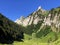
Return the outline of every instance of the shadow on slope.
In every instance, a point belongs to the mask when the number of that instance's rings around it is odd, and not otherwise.
[[[23,27],[15,23],[7,18],[1,14],[0,15],[0,43],[5,44],[11,44],[15,41],[24,41],[21,39],[24,39],[23,31]]]

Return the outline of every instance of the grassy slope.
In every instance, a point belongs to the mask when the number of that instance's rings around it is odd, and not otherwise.
[[[44,37],[40,38],[42,39],[38,38],[34,38],[29,40],[26,38],[29,37],[27,38],[32,37],[26,34],[25,33],[25,37],[24,42],[16,42],[16,41],[12,44],[15,45],[60,45],[60,34],[58,34],[58,39],[56,41],[52,42],[52,41],[48,43],[47,40],[49,40],[51,36],[52,40],[54,40],[55,37],[54,36],[55,33],[54,32],[50,32],[49,34]],[[7,45],[9,44],[4,44]]]
[[[52,33],[50,33],[45,37],[44,37],[41,39],[37,38],[29,40],[24,40],[24,42],[14,42],[14,45],[60,45],[60,44],[59,41],[60,43],[60,38],[54,42],[47,43],[47,40],[51,37],[53,37],[53,40],[54,38],[53,35],[55,34],[51,32]]]
[[[55,39],[54,35],[56,34],[54,32],[50,32],[49,34],[44,37],[43,36],[40,40],[40,38],[36,38],[29,40],[25,39],[27,40],[24,40],[24,42],[14,42],[14,45],[60,45],[60,34],[58,34],[58,39],[55,41],[53,41]],[[52,40],[51,42],[47,42],[51,37],[52,39]],[[25,36],[29,37],[29,36],[25,34]]]

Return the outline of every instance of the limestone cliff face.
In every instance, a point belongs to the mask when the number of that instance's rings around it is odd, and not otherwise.
[[[56,32],[60,32],[60,8],[55,8],[57,9],[51,9],[49,13],[45,18],[44,21],[44,25],[52,26],[51,27],[52,31]]]
[[[22,17],[21,18],[16,20],[15,22],[21,25],[26,26],[33,24],[37,24],[38,22],[43,20],[44,18],[44,16],[43,17],[42,13],[45,14],[46,11],[44,10],[40,7],[38,7],[37,11],[36,11],[32,13],[27,17],[26,18]]]
[[[50,11],[47,11],[43,9],[40,7],[38,9],[27,17],[25,18],[22,17],[21,19],[16,19],[18,20],[14,21],[20,25],[27,26],[33,24],[37,25],[39,22],[43,21],[41,26],[40,29],[42,29],[45,25],[46,27],[46,25],[51,27],[52,31],[56,32],[57,30],[59,33],[60,29],[60,8],[51,9]]]

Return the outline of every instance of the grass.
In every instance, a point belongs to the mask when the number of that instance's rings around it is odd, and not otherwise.
[[[20,42],[14,41],[14,43],[12,44],[0,44],[1,45],[60,45],[60,32],[58,35],[58,39],[55,41],[53,41],[55,39],[55,35],[54,37],[55,33],[52,32],[48,33],[45,37],[43,36],[40,38],[35,38],[26,34],[23,35],[26,35],[24,37],[24,39],[25,37],[24,42]],[[50,39],[51,42],[48,42],[48,41],[51,37],[52,41]]]
[[[23,42],[14,42],[14,45],[49,45],[49,44],[49,43],[41,43],[39,42],[30,40],[30,41],[27,40]],[[54,43],[50,43],[51,45],[52,44]]]
[[[1,45],[60,45],[60,32],[58,35],[58,39],[56,41],[52,41],[55,39],[54,35],[56,34],[52,32],[48,33],[44,38],[43,36],[40,38],[35,38],[26,34],[23,35],[26,35],[24,37],[24,39],[25,37],[24,42],[20,42],[14,41],[14,43],[12,44],[0,44]],[[53,40],[50,42],[47,41],[51,38]]]
[[[40,39],[32,39],[30,40],[24,40],[24,42],[20,42],[14,41],[14,43],[12,44],[3,44],[6,45],[60,45],[60,39],[58,39],[58,40],[54,42],[48,43],[47,42],[43,43],[43,39],[41,43]],[[2,44],[0,44],[0,45],[4,45]]]
[[[14,42],[14,45],[57,45],[54,43],[41,43],[37,41],[29,40],[27,40],[23,42]]]

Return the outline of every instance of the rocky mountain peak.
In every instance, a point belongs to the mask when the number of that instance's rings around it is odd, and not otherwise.
[[[43,8],[40,6],[39,5],[38,10]]]
[[[16,23],[17,21],[17,23],[22,25],[24,19],[25,19],[22,15],[20,18],[15,21]]]
[[[44,24],[44,25],[47,25],[53,27],[59,28],[60,25],[60,14],[58,14],[59,10],[57,11],[57,8],[53,12],[51,11],[49,12],[49,11],[47,12],[47,11],[41,8],[41,6],[39,6],[37,11],[35,11],[35,13],[34,12],[27,17],[25,19],[24,17],[21,17],[20,19],[16,20],[16,23],[20,25],[27,26],[32,24],[37,25],[38,23],[43,21],[42,26]],[[57,11],[57,13],[53,13]],[[59,26],[58,25],[59,25]],[[58,27],[57,26],[58,26]],[[52,30],[53,30],[53,29]]]
[[[44,12],[44,11],[40,5],[37,10],[38,11],[35,11],[27,17],[25,19],[22,15],[19,20],[18,18],[15,22],[21,25],[26,26],[33,24],[37,24],[39,21],[43,20],[43,18],[44,16],[40,14]],[[40,10],[41,10],[41,11],[40,12]]]
[[[22,16],[21,15],[20,20],[22,20],[26,17]]]

